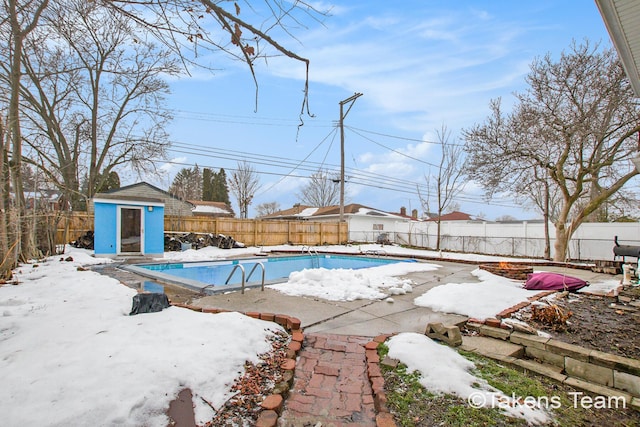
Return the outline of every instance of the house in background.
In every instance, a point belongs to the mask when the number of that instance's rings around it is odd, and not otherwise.
[[[279,211],[272,214],[266,215],[258,218],[260,219],[271,220],[285,220],[289,221],[296,220],[308,220],[320,208],[297,204],[291,208]]]
[[[411,212],[411,215],[409,215],[408,216],[406,207],[402,206],[399,213],[397,213],[393,212],[392,214],[411,220],[419,220],[418,215],[418,210],[414,208]]]
[[[202,216],[224,218],[235,218],[235,213],[230,206],[223,202],[206,201],[188,200],[195,207],[192,211],[192,215],[197,216]]]
[[[412,221],[411,217],[395,214],[358,204],[350,204],[344,206],[344,220],[348,223],[349,235],[348,240],[352,241],[367,242],[376,242],[384,234],[393,234],[396,228],[396,224]],[[277,220],[302,220],[320,222],[338,222],[340,217],[340,206],[334,206],[323,207],[319,208],[301,205],[297,205],[289,209],[283,210],[260,218],[262,219]]]
[[[450,221],[475,221],[479,220],[466,213],[458,211],[454,211],[449,213],[444,214],[439,217],[436,215],[425,220],[428,221],[438,221],[438,218],[441,222]]]

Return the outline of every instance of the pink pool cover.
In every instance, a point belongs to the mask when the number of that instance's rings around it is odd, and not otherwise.
[[[559,290],[576,291],[586,286],[590,283],[578,278],[556,273],[543,272],[541,273],[536,273],[528,274],[528,278],[524,285],[525,289],[532,290]]]

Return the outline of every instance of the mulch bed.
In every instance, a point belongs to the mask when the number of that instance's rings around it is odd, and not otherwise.
[[[526,318],[527,309],[521,310],[520,314],[534,328],[547,332],[554,338],[568,343],[621,356],[640,360],[640,309],[630,304],[624,297],[630,298],[635,301],[640,301],[640,287],[626,287],[619,297],[610,297],[596,296],[578,293],[571,293],[563,298],[556,298],[553,302],[566,312],[571,314],[565,327],[561,327],[535,322]]]
[[[262,409],[260,405],[267,396],[273,393],[275,389],[281,387],[284,380],[283,372],[281,366],[287,357],[287,350],[290,337],[286,332],[277,332],[271,337],[272,351],[260,355],[261,362],[257,364],[246,362],[245,367],[245,374],[235,382],[232,388],[233,394],[221,408],[215,408],[209,404],[216,413],[213,419],[204,425],[207,427],[255,425]]]

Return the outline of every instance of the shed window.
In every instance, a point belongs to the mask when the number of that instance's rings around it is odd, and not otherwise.
[[[373,230],[379,231],[384,230],[384,224],[373,224]]]

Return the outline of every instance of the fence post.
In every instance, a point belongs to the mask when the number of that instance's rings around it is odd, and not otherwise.
[[[253,237],[254,243],[253,241],[253,246],[258,246],[258,228],[259,222],[255,219],[253,220],[254,224],[254,230]]]

